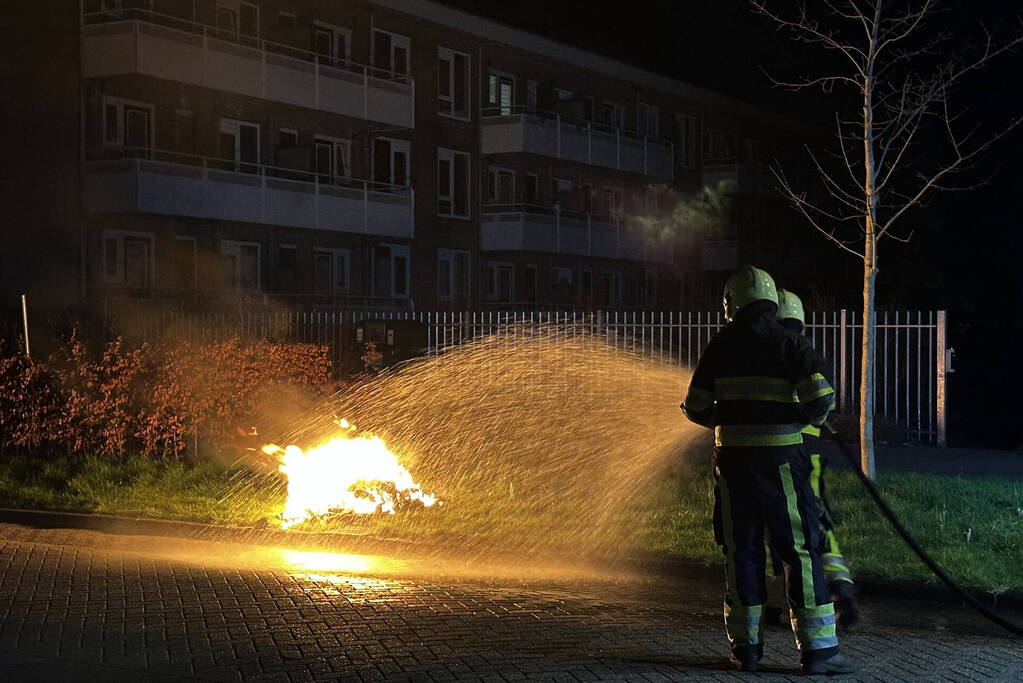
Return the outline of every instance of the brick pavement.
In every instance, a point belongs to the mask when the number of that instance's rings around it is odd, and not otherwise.
[[[467,575],[434,562],[371,563],[358,574],[287,567],[280,552],[215,543],[0,525],[0,681],[221,681],[528,680],[741,680],[743,676],[727,667],[716,586],[698,586],[637,579],[615,579],[560,573],[551,578],[518,578],[515,571],[493,578]],[[863,673],[848,681],[1023,681],[1023,646],[946,607],[917,604],[886,609],[868,604],[865,628],[843,639],[843,647],[864,665]],[[768,631],[767,679],[797,679],[796,656],[789,632]],[[926,630],[907,628],[908,621]]]

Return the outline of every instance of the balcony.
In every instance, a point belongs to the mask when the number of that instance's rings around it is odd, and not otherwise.
[[[408,239],[414,238],[412,188],[344,177],[324,176],[305,171],[148,149],[120,149],[112,153],[108,149],[89,152],[83,168],[82,203],[84,211],[92,214],[139,212],[285,226]]]
[[[765,183],[764,174],[759,167],[751,163],[734,159],[710,159],[705,161],[702,170],[702,185],[709,188],[722,191],[727,194],[737,194],[753,196],[762,196],[770,190],[769,183]]]
[[[139,74],[252,97],[266,99],[405,128],[413,127],[414,86],[409,76],[346,61],[339,61],[302,49],[147,11],[133,10],[128,14],[100,12],[84,14],[82,33],[82,77],[99,78],[128,74]]]
[[[641,231],[612,220],[608,215],[566,213],[552,207],[524,204],[506,204],[502,205],[483,205],[481,215],[481,251],[528,251],[671,264],[673,260],[673,249],[646,236]]]
[[[493,154],[525,152],[639,174],[662,180],[671,180],[673,176],[673,147],[670,141],[642,136],[627,130],[563,116],[559,114],[521,107],[507,107],[485,110],[481,122],[482,154]]]

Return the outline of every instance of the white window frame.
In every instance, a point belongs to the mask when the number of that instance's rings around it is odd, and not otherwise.
[[[389,143],[390,185],[406,186],[410,186],[411,166],[411,141],[381,136],[373,138],[374,141],[379,140]],[[406,158],[405,171],[405,177],[401,179],[395,177],[395,168],[394,157],[397,152],[404,153]],[[371,178],[376,179],[376,156],[374,151],[371,155]]]
[[[315,274],[315,259],[317,254],[327,254],[332,256],[332,265],[330,294],[346,293],[350,291],[351,277],[350,269],[351,265],[351,250],[343,248],[313,247],[314,270]],[[339,266],[343,265],[343,274],[339,278]]]
[[[655,105],[641,101],[637,103],[637,131],[642,133],[645,137],[653,137],[655,138],[659,136],[659,121],[660,115],[659,108]],[[651,118],[653,123],[652,130],[650,125]]]
[[[234,135],[235,143],[232,158],[225,161],[232,161],[235,165],[235,170],[241,170],[244,165],[250,165],[258,168],[261,164],[262,154],[261,141],[262,130],[261,125],[257,123],[224,117],[220,117],[217,130],[218,134],[218,147],[219,145],[219,135],[226,132],[230,132]],[[241,158],[241,126],[255,127],[256,131],[255,139],[256,141],[256,157],[255,161],[243,161]],[[234,128],[230,131],[225,131],[225,123],[227,128]]]
[[[574,97],[574,91],[566,89],[557,87],[552,88],[555,96],[555,100],[559,101],[563,101],[572,100]]]
[[[390,272],[390,297],[395,298],[407,298],[411,297],[411,251],[409,245],[390,243],[382,243],[377,246],[389,248]],[[395,262],[396,258],[405,258],[405,293],[398,293],[395,288],[397,270],[395,267]]]
[[[235,256],[234,286],[235,290],[242,291],[252,291],[263,292],[262,271],[262,244],[258,242],[243,241],[237,240],[221,239],[220,244],[219,253],[224,256]],[[257,287],[253,290],[246,290],[241,288],[241,265],[240,254],[242,246],[252,247],[256,247],[257,263],[256,261]]]
[[[384,69],[392,75],[408,78],[410,74],[412,62],[411,47],[411,40],[409,36],[374,27],[372,31],[371,40],[371,56],[374,62],[372,65],[378,69]],[[390,36],[391,48],[389,56],[389,63],[386,65],[380,65],[375,63],[376,57],[376,37],[379,32]],[[402,72],[397,72],[395,68],[395,47],[404,47],[406,52],[406,71]]]
[[[124,147],[126,130],[125,107],[148,110],[149,119],[147,149],[154,148],[155,126],[155,106],[150,103],[138,101],[117,97],[104,95],[102,110],[102,131],[101,135],[104,147]],[[108,122],[108,115],[107,108],[113,105],[116,109],[116,140],[109,140],[107,136]]]
[[[606,116],[602,116],[604,124],[612,126],[614,128],[619,129],[624,127],[625,111],[625,105],[619,102],[608,100],[602,100],[602,114],[604,114],[606,109],[610,108],[613,112],[614,121],[609,123],[606,119]]]
[[[218,27],[219,30],[228,30],[236,37],[243,36],[257,39],[260,35],[261,21],[261,17],[259,5],[253,2],[247,2],[244,0],[216,0],[214,12],[218,12],[222,9],[232,12],[234,16],[232,29],[226,29]],[[255,9],[256,15],[256,30],[255,34],[242,34],[240,26],[241,20],[241,8],[242,4]],[[218,18],[215,16],[214,21],[215,25]]]
[[[313,170],[318,180],[321,173],[316,166],[316,147],[317,143],[323,144],[325,143],[331,145],[331,167],[329,175],[332,183],[337,178],[351,178],[351,140],[347,138],[343,138],[316,134],[313,139]],[[344,165],[344,173],[337,173],[337,166],[339,148],[341,151],[341,158]]]
[[[325,56],[316,51],[316,34],[317,30],[327,31],[331,33],[331,46],[330,53],[327,57],[329,66],[344,66],[351,62],[351,53],[353,33],[352,29],[316,20],[313,21],[313,48],[319,58]],[[345,49],[343,55],[338,53],[338,36],[344,36],[345,40]]]
[[[437,148],[437,164],[438,180],[439,180],[441,161],[448,161],[448,185],[450,189],[450,194],[446,196],[440,194],[440,186],[438,181],[438,216],[469,220],[472,214],[471,176],[472,174],[471,155],[467,152],[445,148]],[[455,209],[454,193],[455,187],[455,160],[456,156],[464,156],[466,160],[466,206],[464,215],[454,213]],[[440,202],[445,201],[450,202],[451,212],[447,213],[441,211]]]
[[[294,136],[295,142],[295,147],[298,147],[299,134],[298,130],[293,128],[284,127],[280,127],[278,130],[277,146],[282,148],[281,141],[281,134],[289,134]]]
[[[515,299],[515,264],[508,262],[497,262],[491,261],[487,263],[487,290],[486,297],[488,301],[493,301],[505,303],[512,303]],[[509,299],[505,302],[499,299],[498,272],[503,269],[507,269],[510,273]]]
[[[624,193],[622,187],[606,186],[601,188],[600,196],[602,210],[606,210],[613,223],[619,222],[624,215]],[[606,205],[605,200],[606,197],[610,197],[610,205]]]
[[[574,187],[572,179],[558,176],[551,176],[551,187],[554,201],[560,201],[561,196],[572,192]]]
[[[516,170],[503,167],[489,166],[487,172],[487,195],[488,203],[506,205],[516,203]],[[499,182],[501,175],[510,176],[510,195],[507,199],[503,201],[498,197]]]
[[[488,71],[488,81],[487,102],[490,109],[499,108],[498,115],[509,115],[514,113],[516,104],[516,93],[517,79],[515,75],[508,72],[494,69]],[[511,81],[510,86],[510,100],[506,108],[501,102],[501,83],[502,79],[508,79]]]
[[[438,270],[437,295],[439,301],[450,302],[455,299],[456,281],[456,257],[463,255],[466,259],[466,287],[465,296],[467,303],[472,290],[471,273],[471,252],[467,250],[440,248],[437,251]],[[449,264],[447,285],[448,291],[446,296],[442,293],[439,264],[443,261]]]
[[[109,229],[104,229],[102,233],[101,252],[101,269],[103,282],[109,284],[118,284],[126,287],[126,261],[125,238],[140,239],[148,241],[149,245],[148,282],[147,290],[156,288],[155,267],[155,250],[156,242],[154,233],[127,230]],[[106,242],[112,239],[117,240],[115,270],[114,274],[108,274],[108,268]]]
[[[438,114],[442,117],[465,121],[470,121],[472,108],[471,76],[472,68],[471,55],[444,47],[438,47]],[[465,86],[466,93],[465,110],[461,115],[456,111],[454,98],[456,66],[455,55],[464,57],[466,61]],[[447,62],[449,79],[450,95],[444,95],[440,93],[440,82],[439,73],[443,61]],[[442,104],[447,104],[447,112],[441,109]]]

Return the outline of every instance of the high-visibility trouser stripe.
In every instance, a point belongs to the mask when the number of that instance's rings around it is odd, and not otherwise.
[[[811,488],[815,496],[819,499],[820,497],[820,486],[822,471],[821,454],[811,454],[810,457],[811,464],[810,479]]]
[[[733,377],[719,378],[715,380],[715,394],[718,400],[756,400],[789,403],[797,402],[794,392],[793,384],[787,380],[767,377],[751,376],[749,377]]]
[[[720,425],[715,428],[715,442],[717,446],[781,446],[798,444],[802,443],[801,425],[795,424],[784,424],[780,425]]]
[[[734,524],[731,509],[732,502],[730,490],[724,477],[718,474],[717,482],[720,498],[720,508],[726,570],[726,598],[724,610],[726,634],[732,645],[759,644],[759,624],[763,606],[739,606],[739,592],[737,582],[735,555]],[[756,628],[750,629],[750,621],[756,612]],[[729,602],[736,603],[735,607],[730,606]]]
[[[806,540],[803,530],[803,521],[799,511],[797,495],[792,477],[790,463],[784,463],[779,469],[781,480],[787,503],[787,509],[793,541],[794,549],[801,579],[804,608],[816,608],[816,598],[814,589],[812,560],[806,546]]]
[[[824,376],[820,373],[814,373],[814,374],[799,381],[796,385],[795,389],[799,403],[804,404],[826,395],[834,394],[834,390]]]
[[[837,646],[838,642],[836,630],[836,621],[833,604],[829,603],[813,608],[799,608],[792,611],[792,627],[796,638],[797,646],[801,651],[822,649]]]
[[[730,605],[727,601],[724,605],[724,616],[726,631],[732,647],[744,645],[756,645],[760,643],[760,628],[763,612],[763,605]]]
[[[693,411],[697,412],[705,410],[711,407],[714,402],[714,395],[712,392],[690,385],[684,404],[687,411]]]

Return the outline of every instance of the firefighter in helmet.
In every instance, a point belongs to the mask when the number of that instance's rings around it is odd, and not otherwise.
[[[802,429],[805,424],[822,425],[830,410],[834,391],[822,373],[821,364],[807,338],[786,333],[776,319],[779,299],[774,281],[767,272],[748,265],[729,277],[723,299],[727,325],[712,339],[698,361],[682,408],[689,420],[715,430],[714,474],[715,480],[714,532],[725,558],[726,580],[724,619],[733,662],[743,671],[756,671],[763,652],[760,628],[766,598],[764,530],[786,569],[786,592],[802,666],[806,673],[845,673],[855,671],[855,663],[839,651],[834,607],[823,570],[817,504],[810,482],[809,459],[803,451]]]
[[[809,423],[802,430],[805,451],[810,460],[810,484],[816,497],[820,517],[823,567],[836,608],[838,625],[848,630],[858,621],[858,611],[852,574],[842,553],[835,533],[831,507],[826,494],[825,473],[827,462],[822,446],[821,429]],[[789,333],[802,336],[805,328],[805,314],[801,300],[794,293],[779,288],[779,307],[777,317],[780,325]],[[777,624],[782,621],[784,598],[783,564],[772,547],[771,554],[773,573],[768,585],[768,601],[765,611],[765,622]]]

